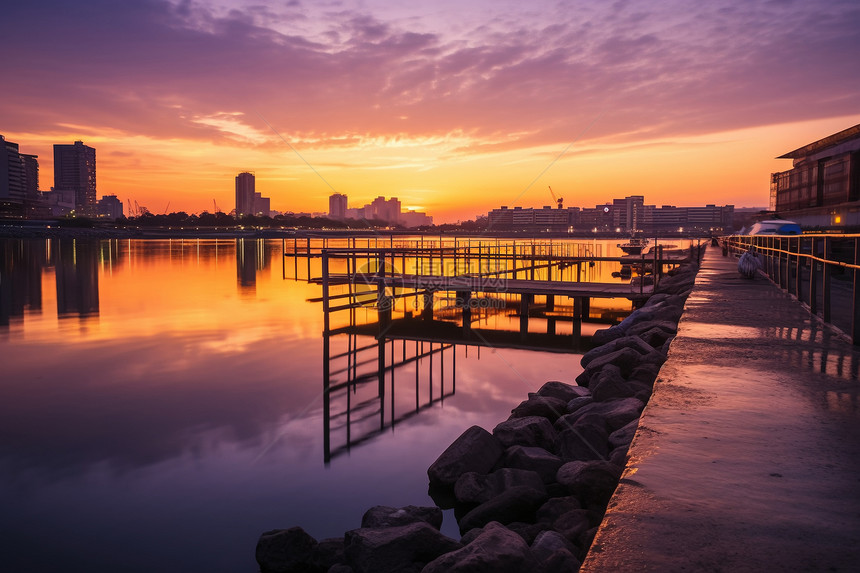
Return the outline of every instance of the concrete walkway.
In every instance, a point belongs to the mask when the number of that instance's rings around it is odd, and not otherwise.
[[[762,277],[745,281],[736,271],[736,259],[722,257],[718,249],[709,247],[655,390],[641,418],[627,468],[581,571],[591,573],[639,571],[860,571],[860,352],[809,315],[801,305]]]

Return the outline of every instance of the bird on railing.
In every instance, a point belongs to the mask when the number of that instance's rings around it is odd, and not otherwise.
[[[754,279],[762,265],[755,253],[752,247],[746,252],[742,254],[738,262],[738,271],[745,279]]]

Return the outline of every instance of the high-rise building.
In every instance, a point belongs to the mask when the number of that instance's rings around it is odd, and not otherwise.
[[[249,172],[243,172],[235,177],[235,213],[237,217],[254,214],[253,206],[255,191],[255,175]]]
[[[270,198],[262,197],[260,193],[255,192],[255,174],[248,172],[242,172],[235,178],[236,186],[236,201],[235,216],[240,217],[249,215],[264,216],[270,216]]]
[[[8,141],[0,135],[0,213],[11,215],[22,216],[24,199],[26,191],[26,175],[23,161],[20,153],[18,144]]]
[[[54,191],[73,190],[75,195],[75,209],[77,214],[85,216],[97,216],[96,181],[96,153],[94,148],[83,144],[82,141],[75,141],[74,144],[54,144]]]
[[[342,220],[346,218],[347,207],[348,199],[346,194],[334,193],[329,198],[329,218],[336,220]]]

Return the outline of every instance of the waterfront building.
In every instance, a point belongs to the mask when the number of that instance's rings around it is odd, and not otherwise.
[[[40,200],[38,176],[39,168],[37,155],[33,155],[20,153],[18,144],[7,140],[0,134],[0,214],[17,217],[23,217],[36,212]]]
[[[784,218],[793,220],[805,227],[839,227],[860,225],[860,124],[859,124],[779,156],[778,159],[793,159],[793,169],[771,174],[771,209]]]
[[[262,197],[261,193],[255,191],[255,175],[250,172],[242,172],[235,177],[235,217],[239,217],[251,215],[262,216],[270,216],[270,198]]]
[[[432,216],[428,216],[426,213],[408,210],[410,211],[401,212],[399,217],[400,225],[406,228],[415,228],[423,226],[429,226],[433,225],[433,220]]]
[[[701,207],[678,207],[667,205],[659,207],[644,204],[644,196],[630,196],[591,208],[569,207],[565,209],[553,209],[547,206],[540,209],[517,207],[511,209],[506,206],[488,212],[488,229],[495,230],[546,231],[561,232],[567,231],[618,232],[622,233],[643,232],[649,234],[658,234],[662,232],[720,232],[732,229],[733,205],[722,206],[708,205]]]
[[[53,145],[54,155],[54,190],[70,190],[74,192],[76,214],[83,216],[95,216],[97,212],[96,187],[96,150],[92,147],[85,145],[80,141],[75,141],[74,144],[57,144]]]
[[[100,218],[106,218],[111,220],[115,220],[123,217],[123,205],[116,195],[105,195],[98,202],[98,214]]]
[[[344,194],[336,193],[329,196],[329,210],[328,217],[335,220],[342,220],[346,218],[348,197]]]

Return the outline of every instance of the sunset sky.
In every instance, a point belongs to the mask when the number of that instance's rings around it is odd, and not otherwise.
[[[152,212],[213,210],[213,198],[224,211],[234,208],[234,176],[245,169],[256,172],[257,188],[280,211],[325,211],[332,191],[348,194],[350,206],[361,206],[379,195],[399,197],[404,206],[428,211],[439,222],[470,219],[500,205],[534,207],[553,204],[548,185],[571,206],[587,207],[630,194],[644,195],[647,204],[768,206],[769,173],[790,168],[791,162],[774,157],[860,122],[860,4],[855,0],[805,1],[574,1],[442,0],[409,2],[372,0],[266,2],[143,0],[24,1],[4,3],[0,27],[3,42],[0,134],[40,157],[40,188],[53,185],[53,144],[80,140],[97,149],[97,191],[147,206]]]

